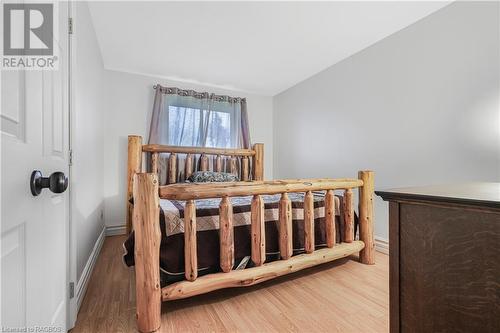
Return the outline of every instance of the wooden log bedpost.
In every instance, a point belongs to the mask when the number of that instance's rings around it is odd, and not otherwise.
[[[286,260],[292,256],[293,252],[292,217],[292,210],[291,201],[288,195],[285,191],[281,196],[279,203],[279,244],[281,259]]]
[[[266,259],[265,238],[265,217],[264,202],[262,196],[258,195],[254,195],[252,200],[251,207],[251,235],[252,239],[251,248],[251,258],[256,266],[260,266],[264,263]]]
[[[177,182],[177,156],[175,153],[171,153],[169,157],[168,164],[168,182],[169,184],[173,184]]]
[[[221,155],[217,155],[216,157],[215,170],[217,172],[222,172],[222,159]]]
[[[264,145],[261,143],[257,143],[253,145],[253,150],[255,151],[255,155],[253,157],[253,166],[252,164],[253,172],[253,180],[256,181],[260,181],[264,180]]]
[[[305,238],[304,243],[305,253],[309,254],[313,252],[315,248],[314,221],[314,199],[313,195],[311,191],[306,191],[304,198],[304,213],[303,211],[304,219],[304,234]]]
[[[160,282],[159,256],[161,236],[160,227],[158,222],[159,216],[158,175],[151,173],[139,173],[134,175],[133,188],[134,205],[133,208],[133,223],[135,235],[135,249],[134,253],[135,257],[136,303],[137,327],[140,332],[154,332],[160,328],[161,320],[161,304],[162,300]]]
[[[234,156],[233,155],[230,159],[230,173],[237,176],[239,175],[237,164],[237,158]]]
[[[191,175],[193,172],[193,155],[191,154],[187,154],[185,164],[185,179],[188,179]]]
[[[133,191],[134,175],[141,172],[142,164],[142,136],[130,135],[128,137],[128,149],[127,172],[127,184],[126,207],[126,231],[128,235],[132,230],[132,214],[133,206],[130,202],[130,200],[133,196]]]
[[[185,266],[185,277],[187,281],[192,281],[196,280],[198,274],[197,255],[197,244],[196,209],[194,200],[188,200],[186,203],[184,213],[184,244]]]
[[[220,244],[220,266],[223,272],[227,273],[231,271],[234,264],[234,246],[233,223],[233,209],[231,201],[227,196],[224,196],[220,202],[219,211],[219,222]]]
[[[158,164],[159,154],[156,152],[155,152],[151,154],[151,172],[157,174],[158,174],[159,170]]]
[[[207,155],[205,154],[201,154],[200,159],[200,171],[209,171],[209,160]]]
[[[244,156],[241,160],[241,180],[244,181],[248,181],[249,179],[249,160],[247,156]]]
[[[333,190],[327,190],[325,197],[325,223],[326,239],[327,247],[331,248],[335,245],[336,239],[335,211],[335,196]]]
[[[354,239],[354,215],[353,198],[353,194],[352,189],[349,188],[344,191],[343,206],[344,230],[343,241],[347,243],[352,243]]]
[[[365,246],[360,252],[360,262],[366,264],[375,264],[374,251],[375,251],[374,244],[374,227],[373,204],[374,182],[374,171],[358,171],[358,178],[363,181],[363,186],[359,188],[359,232],[360,240],[364,242]]]

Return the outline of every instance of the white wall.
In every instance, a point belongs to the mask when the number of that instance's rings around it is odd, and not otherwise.
[[[75,54],[74,75],[72,134],[72,146],[74,154],[73,165],[71,173],[72,209],[72,225],[76,230],[76,258],[77,262],[76,273],[77,281],[79,280],[92,250],[104,225],[104,220],[100,217],[104,207],[103,178],[104,152],[103,145],[104,139],[103,115],[105,111],[104,88],[104,70],[100,52],[86,2],[75,2],[76,7],[74,49]]]
[[[123,226],[125,221],[126,179],[127,145],[127,136],[131,134],[142,135],[145,143],[147,139],[154,95],[153,85],[157,83],[167,86],[173,86],[200,91],[206,91],[233,96],[247,97],[247,101],[251,138],[254,143],[261,142],[265,144],[265,178],[272,179],[273,167],[272,97],[254,95],[185,83],[169,81],[159,78],[135,74],[106,70],[105,91],[108,104],[104,117],[105,131],[104,154],[104,170],[105,220],[107,226]]]
[[[274,103],[274,176],[279,177],[356,177],[358,169],[373,169],[376,173],[376,189],[464,181],[500,181],[499,132],[500,123],[499,116],[499,3],[456,2],[276,96]],[[377,197],[375,235],[387,239],[387,205]]]

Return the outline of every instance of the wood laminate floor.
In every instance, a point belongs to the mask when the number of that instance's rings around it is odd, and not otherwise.
[[[227,289],[187,299],[163,303],[161,332],[361,332],[388,332],[389,315],[388,256],[377,252],[375,265],[369,266],[358,263],[354,257],[323,265],[247,288]],[[121,259],[124,236],[107,237],[93,273],[74,328],[71,332],[136,332],[134,277],[133,271],[125,267]]]

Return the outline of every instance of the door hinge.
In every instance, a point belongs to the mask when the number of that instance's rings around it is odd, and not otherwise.
[[[70,35],[73,34],[73,18],[69,17],[71,18],[68,18],[68,32]]]
[[[75,293],[74,286],[74,282],[70,282],[69,285],[69,297],[70,299],[74,298],[74,291]]]
[[[73,164],[73,152],[71,148],[69,151],[69,166],[72,166]]]

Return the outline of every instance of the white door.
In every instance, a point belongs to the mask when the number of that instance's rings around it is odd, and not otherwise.
[[[66,331],[66,320],[68,297],[67,271],[68,263],[68,191],[58,195],[45,188],[39,196],[33,196],[30,190],[30,176],[33,170],[40,170],[46,178],[52,173],[58,171],[68,174],[68,111],[67,30],[67,3],[60,2],[58,12],[59,34],[55,37],[54,47],[59,47],[59,69],[48,71],[2,71],[1,76],[1,259],[1,328],[27,328],[28,333],[30,327],[46,327],[45,332]]]

